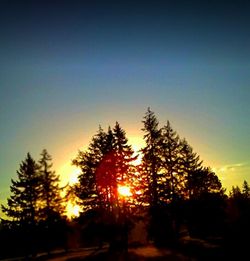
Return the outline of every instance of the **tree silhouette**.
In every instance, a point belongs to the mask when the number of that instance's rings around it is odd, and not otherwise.
[[[246,199],[250,199],[250,188],[247,181],[245,179],[242,186],[242,193],[243,195]]]
[[[35,254],[36,241],[35,234],[37,223],[38,205],[38,201],[40,194],[40,188],[39,167],[28,152],[26,159],[22,162],[18,171],[17,172],[18,179],[15,181],[11,180],[12,185],[10,186],[11,194],[10,198],[8,198],[7,203],[8,206],[2,206],[2,210],[11,221],[11,225],[19,228],[24,234],[24,241],[26,241],[26,245],[27,249],[32,247],[31,251]]]
[[[143,190],[144,197],[143,200],[148,202],[150,206],[151,225],[150,229],[156,241],[163,242],[165,235],[178,234],[178,232],[181,222],[186,222],[191,219],[190,210],[192,209],[198,213],[202,211],[199,203],[190,202],[187,204],[189,200],[195,199],[200,202],[205,200],[208,206],[217,197],[223,202],[223,197],[224,191],[216,174],[206,167],[202,166],[202,162],[199,157],[185,139],[181,139],[176,131],[172,127],[169,120],[164,127],[160,128],[159,123],[154,113],[149,108],[143,120],[144,127],[143,129],[146,146],[141,150],[143,154],[141,172],[142,180],[147,183],[146,189]],[[162,220],[161,225],[164,221],[170,225],[165,227],[165,233],[163,227],[159,226],[160,220]],[[218,204],[218,212],[224,206]]]
[[[162,170],[162,177],[163,181],[162,183],[163,187],[162,187],[161,191],[163,195],[163,201],[168,203],[173,201],[182,195],[183,187],[183,182],[184,178],[181,171],[180,159],[180,141],[179,137],[176,132],[172,128],[169,121],[167,121],[167,125],[162,128],[162,141],[161,148]]]
[[[86,151],[79,151],[78,156],[73,160],[73,164],[81,169],[81,173],[79,176],[79,183],[75,185],[75,190],[76,194],[80,200],[80,204],[82,205],[84,210],[92,209],[98,207],[104,208],[106,204],[105,203],[105,197],[98,189],[96,174],[97,170],[101,162],[110,149],[108,149],[108,139],[107,134],[100,126],[97,134],[93,137],[91,143]],[[108,196],[106,194],[106,199]]]
[[[128,143],[125,131],[117,121],[115,126],[104,131],[101,127],[93,137],[87,149],[78,152],[77,156],[72,163],[80,169],[79,181],[67,194],[73,193],[77,196],[76,203],[82,206],[83,214],[71,224],[73,229],[78,228],[84,232],[81,236],[101,245],[105,239],[115,250],[119,246],[127,250],[128,231],[133,222],[138,218],[148,224],[149,237],[159,246],[165,246],[177,242],[181,226],[187,228],[191,236],[206,238],[225,235],[227,240],[226,245],[232,246],[235,244],[240,250],[240,244],[244,245],[250,230],[249,224],[250,212],[250,188],[246,180],[241,188],[233,187],[228,199],[224,196],[225,191],[217,175],[209,168],[204,166],[199,156],[188,143],[185,139],[181,138],[168,121],[165,126],[161,127],[155,114],[148,108],[143,118],[143,127],[145,147],[141,149],[142,161],[140,165],[135,164],[136,157],[132,148]],[[44,250],[44,246],[48,253],[51,249],[62,245],[66,230],[64,215],[64,201],[61,196],[62,189],[59,185],[59,177],[52,169],[52,158],[47,151],[43,149],[38,165],[28,153],[17,172],[17,180],[11,180],[11,195],[8,199],[7,206],[1,206],[8,219],[0,221],[0,244],[7,245],[3,238],[14,238],[19,246],[19,253],[26,246],[26,250],[35,254],[39,242],[39,250]],[[119,189],[123,186],[131,191],[131,197],[122,194]],[[225,233],[226,225],[229,233]],[[240,239],[236,243],[235,238]]]
[[[59,177],[60,176],[55,173],[56,172],[51,170],[53,164],[51,163],[52,159],[52,158],[48,153],[46,149],[44,149],[41,154],[41,157],[39,161],[40,173],[41,190],[40,207],[41,205],[40,211],[40,215],[41,219],[47,220],[51,219],[54,215],[58,215],[59,216],[63,214],[65,210],[63,206],[63,201],[61,196],[61,192],[63,188],[60,188],[59,183]]]
[[[53,164],[51,163],[52,157],[48,153],[46,149],[44,149],[41,154],[41,157],[39,161],[39,176],[40,180],[39,180],[41,188],[39,200],[39,217],[40,223],[43,229],[43,233],[45,237],[44,240],[48,253],[52,246],[52,245],[59,241],[60,235],[62,235],[60,229],[63,223],[62,216],[65,212],[65,208],[63,205],[63,200],[61,196],[62,188],[59,187],[59,176],[55,172],[51,170]]]
[[[133,170],[132,163],[135,159],[133,150],[128,144],[125,131],[120,126],[117,122],[113,130],[109,127],[107,132],[104,132],[102,128],[100,127],[98,132],[92,139],[91,143],[86,151],[79,151],[77,158],[73,160],[73,164],[81,168],[81,173],[79,176],[79,184],[76,185],[75,190],[77,195],[81,200],[83,206],[86,209],[99,207],[104,208],[112,212],[119,208],[119,201],[117,189],[118,189],[118,185],[127,184]]]
[[[161,167],[161,141],[162,136],[161,135],[161,131],[158,127],[159,123],[154,113],[148,108],[146,113],[142,122],[143,122],[144,126],[142,130],[144,131],[144,138],[146,145],[142,150],[143,155],[142,160],[142,169],[143,173],[146,177],[148,188],[144,192],[147,196],[149,204],[152,206],[157,206],[159,202],[159,185],[158,187],[159,179],[159,174]]]
[[[228,226],[227,228],[226,239],[227,247],[229,251],[229,256],[233,259],[244,259],[247,254],[250,230],[249,219],[250,221],[250,206],[249,187],[248,182],[245,180],[242,185],[242,189],[237,186],[233,186],[229,194],[228,205],[227,209],[228,217],[227,215],[228,223],[227,221]]]
[[[199,188],[200,190],[201,183],[204,177],[200,175],[200,172],[202,168],[202,161],[200,160],[198,155],[194,152],[192,148],[184,138],[180,142],[180,149],[181,165],[180,169],[182,173],[182,176],[185,177],[184,183],[185,187],[182,192],[182,194],[185,194],[185,197],[191,198],[192,196],[197,195]]]
[[[72,163],[81,168],[81,173],[79,177],[79,183],[75,187],[75,191],[80,200],[79,203],[82,204],[84,210],[98,211],[99,215],[99,222],[113,227],[110,232],[110,242],[113,247],[114,242],[119,234],[126,235],[117,228],[127,220],[123,218],[128,214],[127,204],[125,213],[124,199],[118,195],[118,186],[128,185],[130,179],[132,179],[134,169],[131,163],[137,158],[133,156],[134,152],[128,144],[125,131],[120,126],[116,121],[115,127],[112,130],[109,126],[107,133],[100,127],[98,132],[92,139],[91,143],[86,151],[79,151],[77,158]]]
[[[36,222],[36,216],[38,208],[37,204],[37,200],[40,194],[39,181],[39,176],[38,172],[39,168],[38,166],[28,152],[26,159],[21,163],[20,168],[17,172],[18,177],[18,181],[11,180],[12,185],[10,187],[12,195],[8,199],[8,207],[2,206],[2,211],[9,217],[19,225],[34,225]]]

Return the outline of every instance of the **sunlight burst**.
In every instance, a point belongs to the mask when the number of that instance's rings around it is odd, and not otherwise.
[[[77,183],[78,183],[78,177],[81,171],[78,169],[74,169],[70,175],[69,178],[69,185],[73,185]]]
[[[66,214],[69,219],[71,219],[75,217],[78,217],[80,214],[81,209],[79,205],[73,204],[72,202],[68,202],[66,209]]]
[[[118,193],[123,197],[127,197],[132,196],[132,194],[129,186],[123,185],[120,186],[119,184],[118,189]]]

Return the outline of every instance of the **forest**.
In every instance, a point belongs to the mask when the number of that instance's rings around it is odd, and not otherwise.
[[[205,166],[199,156],[185,138],[180,137],[168,120],[165,125],[161,126],[154,112],[149,107],[142,118],[142,128],[145,145],[139,152],[135,152],[129,143],[125,131],[118,122],[104,130],[101,126],[93,136],[86,150],[80,150],[72,162],[80,171],[78,182],[73,185],[60,186],[60,175],[53,170],[52,158],[45,148],[37,162],[28,152],[16,173],[16,179],[11,179],[10,194],[6,204],[1,206],[3,214],[0,223],[0,259],[20,257],[24,260],[34,259],[45,260],[52,256],[55,250],[61,250],[66,253],[76,249],[92,247],[98,250],[105,249],[101,254],[85,258],[81,257],[75,260],[154,260],[132,256],[130,249],[151,245],[158,249],[170,249],[176,253],[180,253],[189,260],[229,260],[244,257],[247,253],[250,230],[250,188],[247,181],[243,182],[242,187],[235,186],[229,191],[223,188],[221,181],[209,166]],[[81,210],[79,216],[69,219],[66,214],[67,202],[73,199]],[[40,253],[46,253],[42,259]],[[155,260],[167,260],[163,257]]]

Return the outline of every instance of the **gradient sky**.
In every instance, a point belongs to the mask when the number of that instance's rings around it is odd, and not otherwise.
[[[180,135],[185,137],[207,165],[212,167],[220,177],[224,186],[230,189],[233,184],[241,185],[244,179],[250,182],[250,8],[249,1],[166,1],[21,1],[1,0],[0,6],[0,200],[4,201],[9,192],[10,178],[16,178],[16,171],[28,152],[37,160],[43,148],[47,149],[53,158],[55,170],[65,178],[72,170],[69,166],[78,149],[86,147],[100,124],[106,129],[110,125],[114,126],[116,119],[126,131],[131,143],[139,147],[142,141],[142,118],[148,106],[154,111],[163,126],[168,119]]]

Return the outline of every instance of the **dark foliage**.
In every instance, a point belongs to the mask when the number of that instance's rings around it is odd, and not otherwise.
[[[23,255],[27,256],[31,255],[35,256],[40,251],[49,251],[57,246],[64,245],[63,238],[65,238],[66,221],[62,214],[64,210],[62,206],[62,200],[60,194],[61,190],[58,185],[59,177],[50,169],[52,165],[50,162],[51,158],[45,149],[41,154],[42,156],[38,165],[28,152],[26,159],[21,163],[20,168],[17,172],[17,180],[12,180],[11,191],[11,195],[7,202],[7,206],[2,206],[3,211],[8,218],[2,221],[2,225],[1,238],[5,239],[3,245],[6,245],[5,253],[10,253],[13,255]],[[7,251],[11,246],[12,252]]]
[[[105,131],[100,127],[97,133],[92,139],[87,149],[78,153],[77,157],[73,160],[73,164],[80,168],[79,182],[68,191],[76,196],[76,202],[82,207],[83,211],[79,217],[70,222],[64,216],[67,193],[64,200],[61,196],[62,189],[59,185],[59,177],[52,169],[52,159],[46,150],[42,151],[40,160],[37,164],[29,153],[17,172],[17,180],[11,180],[11,193],[6,206],[1,207],[7,218],[1,219],[0,228],[0,258],[5,258],[11,256],[23,256],[27,258],[35,255],[39,252],[50,251],[57,248],[73,248],[91,246],[97,246],[100,250],[105,244],[109,243],[109,252],[99,255],[108,260],[119,258],[125,258],[135,260],[136,256],[128,254],[129,231],[136,226],[137,220],[142,220],[147,228],[148,240],[153,242],[159,248],[168,247],[182,251],[192,258],[203,260],[243,257],[248,246],[248,239],[250,232],[250,187],[245,180],[242,189],[234,186],[228,198],[218,177],[209,167],[204,166],[202,161],[185,139],[181,138],[168,121],[165,126],[160,127],[158,119],[152,111],[148,109],[143,119],[143,127],[145,146],[141,150],[142,162],[138,165],[134,164],[137,157],[129,144],[125,132],[118,123],[112,128]],[[131,195],[122,195],[119,191],[119,186],[129,186]],[[88,258],[95,260],[96,256]]]
[[[65,209],[63,204],[63,200],[61,196],[62,188],[59,187],[59,176],[55,172],[51,170],[52,166],[52,158],[44,148],[41,154],[41,158],[39,161],[39,171],[40,185],[41,193],[39,199],[39,210],[38,214],[39,228],[41,235],[40,239],[40,243],[43,245],[47,252],[56,247],[60,246],[61,241],[64,236],[65,224],[66,224],[64,215]]]
[[[230,193],[229,200],[228,198],[227,214],[228,220],[227,224],[226,239],[226,247],[230,256],[239,259],[245,257],[247,254],[250,231],[250,196],[249,194],[250,190],[247,181],[244,181],[242,188],[242,190],[238,187],[233,187]]]

